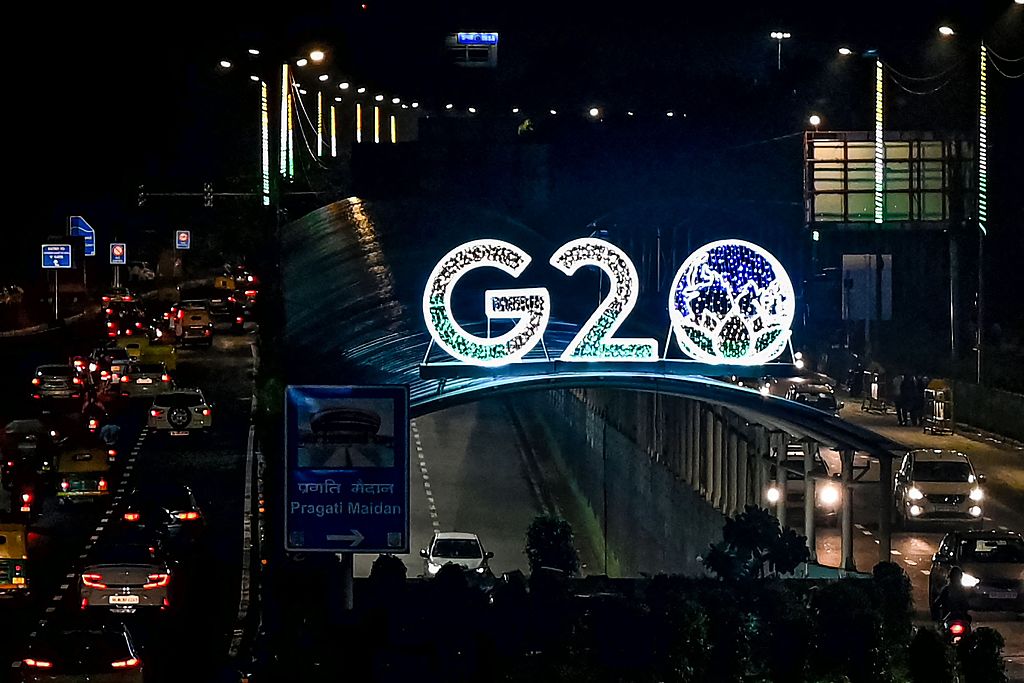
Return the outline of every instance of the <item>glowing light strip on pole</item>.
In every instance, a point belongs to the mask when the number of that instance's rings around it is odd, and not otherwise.
[[[317,95],[317,151],[318,157],[323,155],[323,111],[322,92],[318,90]]]
[[[331,157],[337,157],[336,121],[336,107],[331,104],[330,132],[331,142]]]
[[[379,144],[380,140],[380,109],[377,105],[374,108],[374,142]]]
[[[261,81],[261,152],[262,192],[262,203],[265,207],[270,205],[270,155],[269,148],[270,144],[269,119],[268,87],[266,82]]]
[[[875,77],[875,137],[874,160],[874,223],[879,224],[883,223],[884,211],[884,174],[885,152],[883,133],[883,65],[879,58],[876,62]]]
[[[279,171],[282,176],[286,176],[288,167],[287,163],[288,155],[288,128],[287,124],[289,88],[290,81],[288,64],[282,65],[281,80],[280,140]]]
[[[287,98],[287,141],[288,163],[287,174],[288,178],[294,178],[294,140],[293,117],[293,95],[290,87]]]
[[[397,143],[397,136],[396,119],[395,115],[390,115],[390,143]]]
[[[362,107],[360,103],[356,103],[355,107],[356,109],[356,142],[361,144],[362,140]]]
[[[987,235],[987,47],[982,43],[980,50],[979,120],[978,173],[978,225],[982,235]]]

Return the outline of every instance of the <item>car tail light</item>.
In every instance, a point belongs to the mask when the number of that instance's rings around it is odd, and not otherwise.
[[[165,587],[169,585],[170,577],[170,573],[157,573],[148,575],[148,582],[142,586],[145,589],[152,589],[160,587]]]
[[[192,511],[185,512],[180,512],[176,515],[178,519],[182,520],[191,521],[198,520],[200,516],[198,512]]]
[[[107,321],[106,326],[106,327],[111,328],[115,327],[115,326],[114,322],[110,321]]]
[[[210,336],[211,334],[211,330],[209,329],[205,329],[203,333],[205,337],[206,336]]]
[[[83,380],[81,378],[77,377],[73,377],[72,379],[72,383],[78,385],[79,385],[83,384]]]
[[[111,376],[109,372],[105,370],[104,370],[100,372],[100,378],[103,379],[109,379]]]
[[[244,319],[242,316],[238,316],[237,318],[236,316],[236,322],[240,324],[243,323],[244,323]]]
[[[107,308],[106,307],[105,312],[108,315],[112,315],[113,313],[113,309],[111,308]]]
[[[74,367],[79,368],[83,367],[84,365],[84,361],[80,359],[75,359],[73,362]]]
[[[108,460],[112,461],[116,459],[117,455],[118,454],[116,449],[108,449],[107,453],[108,457]]]
[[[161,381],[164,382],[170,382],[171,377],[167,374],[163,374],[161,377]]]
[[[90,363],[88,367],[90,373],[91,372],[96,372],[99,366],[95,363]]]
[[[231,303],[236,303],[237,299],[233,296],[229,296],[227,300]]]
[[[124,332],[126,336],[130,336],[134,333],[133,332],[131,328],[127,328]]]
[[[254,297],[258,294],[256,290],[245,290],[245,295],[248,297]]]
[[[88,598],[82,598],[81,604],[80,608],[84,610],[88,607]]]
[[[131,302],[133,301],[133,297],[129,295],[122,296],[122,300],[126,302]]]
[[[139,666],[140,662],[139,659],[133,657],[131,658],[112,662],[111,665],[114,668],[133,668]]]
[[[102,296],[102,301],[105,303],[109,303],[111,300],[111,298],[112,297],[104,295],[106,296]]]
[[[97,428],[98,426],[98,421],[94,418],[90,418],[89,421],[88,425],[89,429],[93,430]]]
[[[100,589],[105,589],[107,588],[106,584],[102,583],[103,577],[101,574],[95,573],[87,573],[81,575],[82,582],[86,587]]]
[[[49,661],[32,659],[33,658],[27,658],[23,660],[23,661],[26,666],[38,668],[52,668],[53,664]]]
[[[124,375],[120,377],[120,382],[124,383],[128,383],[130,381],[130,377],[128,375]]]
[[[949,631],[952,635],[959,636],[964,634],[966,630],[965,626],[962,622],[956,621],[949,625]]]
[[[211,412],[212,411],[208,408],[203,408],[201,412],[203,416],[210,416]]]
[[[31,382],[34,385],[39,385],[41,384],[41,380],[37,377],[35,378],[33,378]]]
[[[183,319],[183,311],[184,310],[180,309],[177,312],[177,316],[179,320],[182,319]]]
[[[22,503],[20,507],[20,512],[31,512],[32,494],[27,492],[22,494]]]
[[[165,411],[158,409],[151,409],[149,414],[153,417],[159,417],[163,415]]]
[[[14,466],[14,462],[12,461],[7,461],[7,465],[8,467],[12,467]]]
[[[126,512],[123,516],[123,520],[130,522],[135,522],[140,521],[141,517],[140,513],[136,512]]]
[[[101,478],[98,483],[98,490],[102,491],[106,491],[108,488],[108,484],[106,480],[102,478]]]
[[[63,492],[64,491],[68,491],[70,486],[70,482],[66,480],[62,480],[60,486]]]

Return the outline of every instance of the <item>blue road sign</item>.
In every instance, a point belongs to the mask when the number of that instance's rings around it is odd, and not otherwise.
[[[288,386],[286,392],[285,550],[306,552],[409,553],[409,394],[406,386]]]
[[[84,256],[95,256],[96,252],[95,237],[95,231],[83,217],[79,216],[69,216],[69,237],[84,237]]]
[[[125,243],[110,243],[109,247],[110,251],[109,261],[111,265],[125,265],[127,261],[127,251]]]
[[[72,253],[70,244],[43,244],[41,254],[42,268],[47,269],[70,269],[72,266]]]
[[[175,245],[177,250],[190,250],[190,230],[177,230],[175,236]]]
[[[498,45],[498,33],[494,32],[459,32],[457,35],[457,43],[461,45]]]

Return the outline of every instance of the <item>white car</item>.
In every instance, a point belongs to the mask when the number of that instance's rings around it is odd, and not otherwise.
[[[898,512],[902,521],[946,521],[978,524],[982,523],[984,494],[981,484],[985,482],[985,477],[975,471],[967,455],[959,451],[936,449],[919,449],[907,453],[896,476],[895,490]]]
[[[206,401],[200,389],[176,389],[169,393],[155,397],[149,412],[147,422],[150,429],[168,432],[173,436],[186,436],[192,432],[212,428],[212,405]]]
[[[420,550],[420,554],[424,559],[424,576],[429,577],[435,576],[445,564],[451,563],[480,574],[485,574],[489,572],[488,560],[493,557],[493,552],[484,551],[477,535],[472,533],[454,532],[435,532],[428,547]]]

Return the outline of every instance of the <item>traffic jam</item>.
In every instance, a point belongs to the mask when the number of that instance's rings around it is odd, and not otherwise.
[[[167,453],[203,442],[215,427],[215,407],[201,388],[178,381],[179,359],[201,367],[219,335],[241,335],[252,331],[251,318],[260,280],[243,266],[226,267],[222,275],[177,286],[173,304],[118,286],[102,295],[93,338],[75,336],[82,347],[66,358],[50,358],[24,378],[24,396],[0,437],[2,499],[9,502],[0,515],[0,618],[12,624],[11,614],[26,614],[28,638],[12,654],[13,681],[73,680],[142,681],[147,641],[161,620],[171,619],[184,606],[179,577],[194,573],[195,547],[203,538],[207,518],[189,483],[170,479],[141,481],[133,473],[143,440],[160,440]],[[72,529],[96,527],[83,546],[64,550],[65,556],[79,558],[69,567],[45,566],[53,560],[37,561],[36,549],[75,536]],[[57,571],[66,578],[60,588],[38,578]]]

